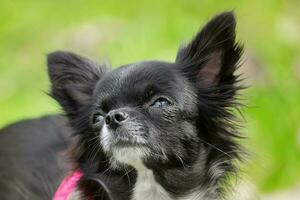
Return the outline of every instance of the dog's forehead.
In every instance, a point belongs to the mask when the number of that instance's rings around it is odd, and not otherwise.
[[[166,80],[168,79],[167,74],[169,74],[173,72],[172,68],[173,64],[171,63],[156,61],[143,61],[145,62],[141,62],[125,65],[120,67],[113,71],[112,70],[112,75],[116,77],[124,83],[122,84],[130,83],[134,81],[144,82],[145,81],[154,81],[157,79]]]
[[[149,61],[147,62],[143,62],[125,65],[124,65],[105,74],[97,84],[96,91],[108,94],[124,93],[129,90],[134,91],[142,90],[150,86],[154,86],[163,88],[168,87],[170,89],[176,80],[176,75],[173,69],[172,63],[163,62],[155,61]]]

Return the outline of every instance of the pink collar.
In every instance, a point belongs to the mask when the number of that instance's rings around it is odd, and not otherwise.
[[[52,200],[67,200],[71,193],[75,191],[76,187],[78,182],[82,176],[83,175],[81,171],[77,170],[76,170],[64,178],[60,185],[55,193],[55,194]]]

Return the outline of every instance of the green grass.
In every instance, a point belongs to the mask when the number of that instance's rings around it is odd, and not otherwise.
[[[238,38],[245,43],[248,54],[252,55],[258,61],[262,74],[260,78],[254,78],[253,86],[244,92],[249,108],[245,109],[247,123],[244,131],[250,139],[246,142],[253,152],[253,162],[249,170],[249,177],[254,180],[260,191],[266,192],[296,184],[300,179],[300,77],[300,15],[298,11],[300,5],[299,1],[294,0],[278,1],[270,0],[238,1],[193,1],[189,0],[177,1],[172,0],[158,1],[78,1],[35,1],[31,0],[23,1],[10,1],[2,0],[0,10],[0,127],[21,119],[60,111],[58,105],[44,93],[49,87],[45,64],[45,55],[49,52],[60,49],[74,51],[100,60],[108,56],[113,66],[145,59],[155,59],[174,60],[179,44],[189,39],[197,30],[201,24],[220,11],[235,9],[238,19]]]

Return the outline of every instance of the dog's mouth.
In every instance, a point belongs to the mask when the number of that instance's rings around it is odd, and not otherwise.
[[[111,152],[113,150],[111,149],[120,148],[141,147],[145,147],[147,142],[146,143],[145,134],[136,130],[129,129],[125,127],[120,127],[114,130],[113,130],[109,128],[104,125],[100,133],[100,138],[102,146],[105,151]]]
[[[119,148],[126,147],[136,147],[143,146],[145,143],[143,139],[135,136],[129,136],[129,134],[127,133],[119,133],[117,132],[115,136],[112,136],[115,138],[112,138],[111,143],[113,145],[116,147],[121,147]]]

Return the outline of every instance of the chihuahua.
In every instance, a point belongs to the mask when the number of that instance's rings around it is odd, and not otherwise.
[[[224,194],[224,182],[229,175],[236,171],[235,161],[240,158],[240,148],[236,141],[239,134],[235,126],[233,109],[238,107],[237,92],[241,87],[237,85],[239,79],[235,73],[242,53],[242,47],[235,41],[235,28],[236,24],[234,16],[231,12],[225,12],[215,17],[203,27],[189,43],[179,49],[175,62],[145,61],[124,65],[113,70],[108,66],[102,65],[83,57],[67,52],[55,52],[48,55],[48,67],[51,84],[51,94],[59,102],[69,119],[77,139],[72,152],[78,167],[84,174],[78,184],[77,194],[83,198],[125,200],[189,200],[196,199],[207,200],[218,199]]]
[[[238,91],[243,88],[239,84],[239,77],[236,73],[243,50],[242,45],[237,42],[235,33],[236,21],[232,12],[224,12],[211,19],[195,36],[190,42],[180,47],[174,62],[155,61],[144,61],[123,65],[115,69],[105,64],[99,64],[91,60],[69,52],[58,51],[48,55],[48,71],[51,83],[51,95],[62,107],[68,119],[74,139],[69,151],[74,164],[74,171],[79,170],[82,175],[76,185],[76,189],[70,194],[69,199],[118,200],[215,200],[225,198],[229,186],[229,177],[236,174],[236,164],[242,157],[242,150],[237,141],[241,136],[237,128],[235,112],[240,106]]]

